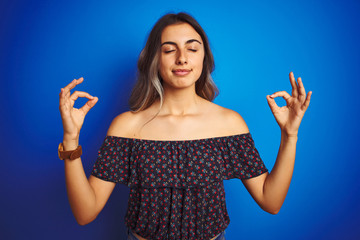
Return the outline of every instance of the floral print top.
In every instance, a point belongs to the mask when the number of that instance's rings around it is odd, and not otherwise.
[[[164,140],[148,140],[110,136],[106,137],[103,144],[99,150],[97,160],[94,165],[92,175],[101,179],[117,183],[123,183],[130,187],[130,192],[127,212],[125,218],[125,225],[140,236],[149,240],[157,239],[168,240],[209,240],[225,230],[230,222],[226,207],[223,180],[235,178],[244,179],[255,177],[268,171],[267,170],[256,149],[250,133],[236,135],[193,140],[168,141]]]

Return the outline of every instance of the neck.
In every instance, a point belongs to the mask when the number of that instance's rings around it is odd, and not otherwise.
[[[195,114],[198,112],[201,99],[195,92],[195,85],[190,88],[184,89],[174,89],[164,88],[164,98],[163,105],[160,111],[160,114],[165,115],[169,115],[182,116],[191,114]]]

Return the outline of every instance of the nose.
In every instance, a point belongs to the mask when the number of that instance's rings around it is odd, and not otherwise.
[[[187,58],[186,54],[184,50],[180,50],[179,49],[177,58],[176,62],[178,65],[182,65],[187,63]]]

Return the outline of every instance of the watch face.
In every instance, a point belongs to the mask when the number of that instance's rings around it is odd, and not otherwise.
[[[60,160],[64,160],[61,156],[61,151],[63,151],[63,146],[61,142],[58,147],[58,156]]]

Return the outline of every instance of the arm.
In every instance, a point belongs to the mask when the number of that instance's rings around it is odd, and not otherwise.
[[[65,176],[67,192],[70,205],[75,218],[77,222],[81,225],[85,225],[93,221],[101,211],[105,205],[113,190],[115,186],[115,183],[105,181],[95,177],[91,175],[88,180],[84,171],[82,163],[80,158],[73,160],[65,160]],[[65,149],[65,142],[64,147]]]
[[[254,199],[259,205],[263,209],[268,212],[274,214],[278,213],[286,197],[290,184],[294,168],[296,148],[297,135],[300,124],[305,112],[310,104],[311,92],[306,95],[304,87],[300,77],[298,79],[298,83],[296,83],[293,73],[290,73],[290,80],[292,87],[292,97],[284,91],[278,92],[267,97],[268,103],[275,118],[281,129],[281,140],[277,158],[274,166],[270,174],[266,173],[254,178],[243,180],[245,186]],[[281,108],[276,105],[274,98],[281,96],[286,100],[287,105]]]
[[[84,225],[94,220],[103,208],[112,192],[115,186],[115,183],[107,182],[92,176],[87,179],[80,157],[74,160],[64,159],[65,169],[65,178],[68,197],[71,208],[76,220],[80,225]],[[85,92],[75,91],[71,96],[69,91],[84,80],[81,78],[73,81],[71,83],[61,90],[60,97],[60,107],[59,105],[64,130],[63,145],[65,151],[76,149],[79,141],[79,134],[85,117],[88,112],[96,103],[99,100]],[[74,108],[74,103],[78,97],[87,97],[89,100],[82,108],[78,109]]]
[[[290,184],[293,172],[295,160],[295,154],[297,138],[296,136],[288,136],[283,132],[281,136],[281,141],[277,158],[274,166],[270,174],[266,173],[254,178],[247,179],[242,181],[244,185],[254,199],[262,209],[272,214],[277,214],[279,211],[284,201],[288,191]]]

